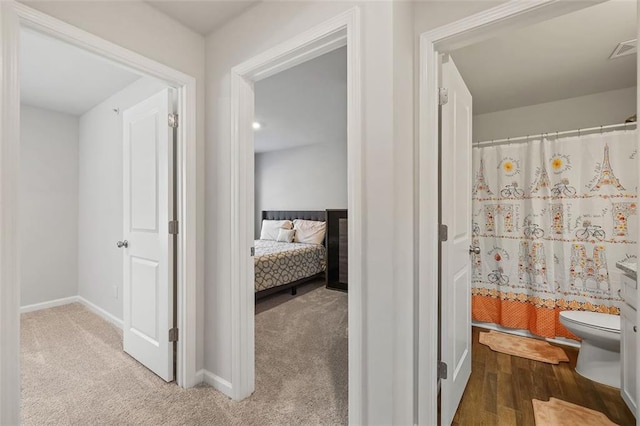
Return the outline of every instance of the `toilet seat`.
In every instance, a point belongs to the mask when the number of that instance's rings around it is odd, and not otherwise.
[[[601,313],[584,311],[563,311],[559,314],[565,321],[611,333],[620,334],[620,317],[616,315],[605,314]]]

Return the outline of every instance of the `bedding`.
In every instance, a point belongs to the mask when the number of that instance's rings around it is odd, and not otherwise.
[[[286,229],[281,228],[278,233],[278,237],[277,237],[276,241],[281,242],[293,243],[295,232],[295,230],[292,230]]]
[[[280,229],[284,229],[288,230],[293,229],[293,223],[289,220],[266,220],[266,219],[262,221],[260,240],[276,240]]]
[[[299,243],[322,244],[325,238],[326,226],[326,222],[322,221],[318,221],[295,219],[293,222],[293,228],[295,231],[294,241]]]
[[[321,273],[326,270],[326,250],[324,246],[319,244],[290,243],[267,240],[255,240],[255,256],[254,261],[255,269],[255,292],[260,291],[286,284]]]

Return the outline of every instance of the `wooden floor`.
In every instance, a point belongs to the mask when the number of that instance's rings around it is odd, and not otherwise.
[[[473,327],[472,373],[461,402],[453,421],[453,425],[535,425],[531,399],[537,399],[546,401],[553,397],[602,412],[618,425],[636,425],[635,418],[622,400],[619,389],[596,383],[581,376],[574,371],[577,359],[578,349],[562,346],[570,359],[570,363],[562,362],[558,365],[554,365],[530,360],[493,351],[488,347],[479,343],[479,332],[484,330]]]

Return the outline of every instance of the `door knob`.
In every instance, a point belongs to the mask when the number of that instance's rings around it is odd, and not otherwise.
[[[633,331],[636,332],[637,332],[637,326],[633,326]]]
[[[482,252],[481,251],[480,247],[478,247],[470,246],[469,251],[471,253],[478,255]]]
[[[117,243],[117,247],[120,248],[124,247],[127,248],[128,246],[128,241],[126,240],[122,241],[118,241]]]

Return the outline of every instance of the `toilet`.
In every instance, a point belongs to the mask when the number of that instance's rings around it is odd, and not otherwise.
[[[620,317],[616,315],[582,311],[562,311],[559,318],[562,325],[574,334],[582,339],[576,367],[576,372],[590,380],[618,388],[620,387]]]

